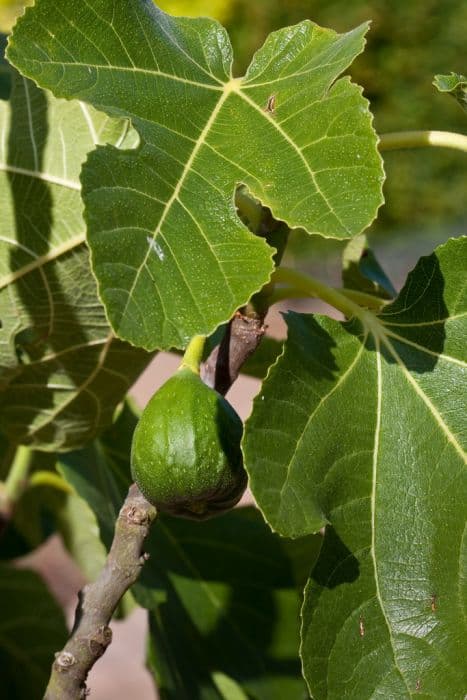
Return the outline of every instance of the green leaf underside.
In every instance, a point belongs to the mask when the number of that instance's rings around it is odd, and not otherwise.
[[[299,536],[329,523],[318,563],[307,587],[303,614],[302,653],[305,674],[314,698],[321,699],[392,697],[463,698],[467,684],[464,653],[467,608],[465,529],[467,486],[465,463],[465,263],[467,256],[467,238],[452,240],[419,262],[397,299],[378,317],[363,311],[362,320],[341,324],[324,317],[288,314],[289,335],[284,352],[270,372],[246,428],[244,450],[253,493],[269,524],[284,535]]]
[[[336,80],[363,48],[366,25],[341,36],[307,21],[272,34],[256,55],[244,79],[231,78],[232,51],[226,31],[213,20],[168,17],[147,0],[129,3],[104,0],[59,6],[51,0],[40,0],[18,23],[8,50],[9,59],[24,73],[60,97],[79,98],[112,115],[128,115],[142,138],[141,146],[133,152],[119,152],[112,148],[98,149],[89,157],[82,178],[93,266],[112,326],[120,337],[147,348],[184,346],[192,334],[208,334],[267,281],[272,268],[271,251],[262,239],[252,236],[236,215],[233,199],[235,186],[242,182],[282,221],[328,237],[347,238],[359,232],[372,221],[381,202],[382,168],[366,100],[347,78]]]
[[[146,353],[131,347],[113,336],[97,293],[96,283],[90,268],[80,196],[79,171],[86,154],[98,143],[135,143],[135,132],[128,131],[128,121],[111,119],[82,103],[57,100],[18,75],[14,75],[11,103],[0,102],[0,314],[0,419],[4,432],[14,441],[53,451],[73,448],[89,440],[105,425],[110,423],[114,409],[149,359]]]
[[[445,92],[452,95],[458,102],[463,109],[467,111],[467,77],[453,72],[449,75],[436,75],[433,82],[436,88],[441,92]]]
[[[0,693],[2,698],[27,698],[31,700],[40,700],[43,696],[50,672],[51,659],[56,651],[62,648],[68,634],[62,611],[53,599],[41,579],[31,571],[17,569],[0,564],[0,666],[1,688]]]

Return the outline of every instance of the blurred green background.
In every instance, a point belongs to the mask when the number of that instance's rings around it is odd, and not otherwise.
[[[169,13],[183,15],[206,15],[218,18],[229,30],[236,57],[236,74],[242,74],[255,50],[260,46],[269,32],[307,18],[341,32],[346,31],[368,19],[372,21],[366,52],[356,60],[350,71],[356,82],[363,86],[375,117],[375,125],[378,133],[414,129],[439,129],[465,132],[465,115],[453,99],[436,91],[432,84],[434,74],[454,71],[466,74],[466,51],[467,4],[466,0],[352,0],[253,0],[160,0],[159,5]],[[371,231],[371,240],[376,249],[387,247],[389,237],[393,244],[392,255],[397,257],[406,249],[414,252],[414,257],[429,251],[448,236],[462,233],[465,228],[465,154],[445,149],[422,149],[410,151],[386,152],[384,156],[387,179],[385,190],[386,203]],[[296,236],[292,251],[301,256],[317,250],[333,256],[339,245]],[[24,4],[24,0],[0,0],[0,30],[8,31]]]

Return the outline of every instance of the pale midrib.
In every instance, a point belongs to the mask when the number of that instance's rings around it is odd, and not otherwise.
[[[467,312],[448,316],[444,318],[438,319],[432,321],[408,323],[389,321],[386,320],[387,317],[393,316],[398,314],[399,312],[391,314],[386,312],[386,309],[382,318],[381,316],[384,326],[393,326],[403,328],[408,328],[425,327],[438,325],[463,318],[467,315]]]
[[[90,133],[93,142],[96,146],[99,141],[98,135],[96,131],[87,106],[84,102],[78,100],[78,103],[82,112]]]
[[[0,278],[0,289],[1,289],[15,282],[24,276],[40,268],[77,247],[85,242],[85,232],[69,239],[43,255],[36,258],[28,264],[21,267],[21,269],[10,273]]]
[[[75,62],[51,61],[47,60],[47,65],[57,65],[62,67],[83,68],[89,69],[94,68],[97,70],[103,70],[117,72],[139,73],[156,77],[160,77],[209,90],[219,91],[223,91],[223,83],[219,80],[217,85],[213,85],[180,77],[176,75],[163,72],[135,67],[85,63]]]
[[[22,76],[22,80],[24,87],[24,93],[27,111],[28,119],[28,125],[30,137],[34,160],[34,165],[35,171],[39,169],[39,163],[36,143],[35,141],[33,120],[32,119],[32,113],[29,93],[28,84],[25,78]]]
[[[467,363],[461,360],[440,352],[433,351],[417,343],[395,333],[386,328],[385,335],[396,340],[402,344],[404,344],[414,348],[421,352],[459,366],[463,368],[467,368]]]
[[[222,107],[232,90],[227,82],[225,89],[212,112],[196,142],[170,198],[167,201],[162,212],[157,226],[153,233],[152,240],[155,241],[175,201],[177,201],[186,179],[190,172],[197,155],[204,144],[211,129]],[[121,314],[121,318],[125,317],[128,307],[137,285],[141,274],[146,265],[152,250],[152,246],[148,246],[145,256],[136,274],[132,285],[128,292],[127,302]]]
[[[27,366],[30,367],[36,365],[43,365],[47,363],[54,362],[61,357],[71,354],[79,350],[86,350],[95,346],[104,345],[107,341],[107,335],[106,338],[94,340],[68,347],[63,350],[46,355],[45,355],[37,360],[30,361]],[[106,325],[106,330],[108,330],[108,325]]]
[[[278,77],[271,80],[259,82],[245,82],[243,86],[246,89],[256,88],[274,84],[306,75],[309,75],[316,71],[321,71],[325,68],[336,66],[339,66],[344,62],[340,59],[329,63],[318,64],[304,70],[278,76]],[[265,70],[261,73],[264,74]]]
[[[449,442],[465,464],[467,463],[466,454],[457,440],[446,424],[442,416],[436,408],[429,398],[417,383],[396,351],[388,339],[382,336],[382,340],[390,353],[403,373],[409,383],[427,407]]]
[[[11,165],[4,163],[0,163],[0,171],[36,178],[47,183],[59,185],[80,192],[81,190],[81,185],[74,181],[38,171]]]
[[[377,377],[377,407],[374,444],[373,451],[372,474],[371,511],[371,545],[370,550],[374,568],[375,592],[383,617],[387,626],[395,667],[404,683],[408,692],[409,696],[411,696],[406,680],[401,671],[397,663],[395,646],[390,623],[386,613],[379,584],[379,576],[376,559],[376,493],[378,470],[378,461],[380,441],[382,405],[382,376],[381,357],[379,341],[375,336],[375,346]]]

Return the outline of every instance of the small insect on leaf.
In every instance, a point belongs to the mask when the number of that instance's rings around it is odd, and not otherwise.
[[[364,637],[365,633],[365,630],[364,621],[362,617],[360,617],[359,622],[359,633],[360,637]]]
[[[276,100],[276,95],[273,94],[268,98],[266,106],[264,110],[266,112],[270,114],[275,114]]]
[[[437,596],[436,594],[432,594],[431,597],[431,610],[432,612],[436,612],[437,606]]]

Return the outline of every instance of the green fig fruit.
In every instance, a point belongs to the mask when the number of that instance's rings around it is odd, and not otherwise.
[[[247,477],[243,465],[240,443],[243,428],[241,420],[230,404],[216,391],[204,384],[198,374],[183,366],[156,392],[145,408],[133,436],[131,463],[133,478],[144,495],[158,510],[179,516],[195,519],[206,519],[227,511],[239,501],[246,487]]]

